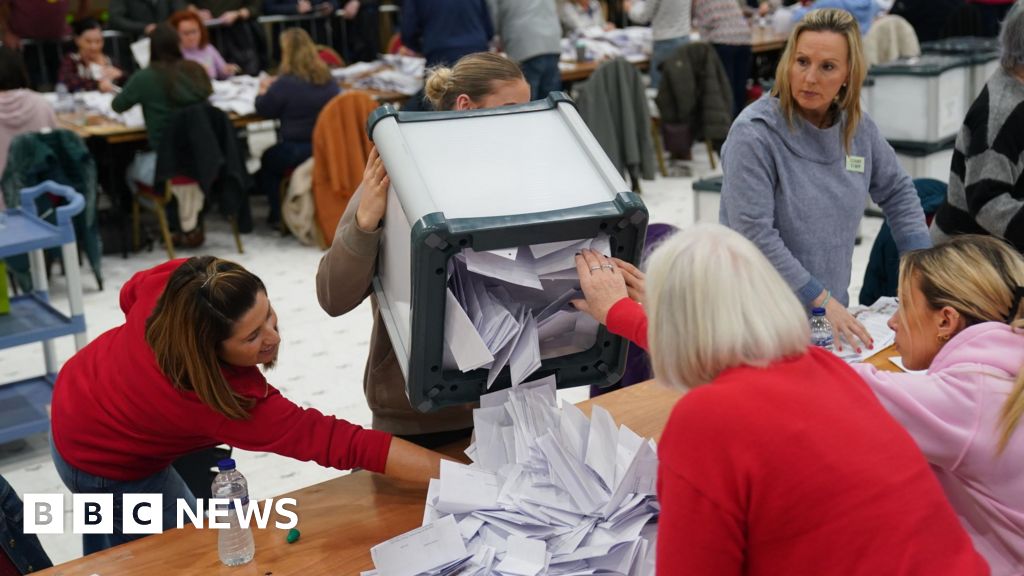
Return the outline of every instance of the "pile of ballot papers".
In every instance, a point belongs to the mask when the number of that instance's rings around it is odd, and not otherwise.
[[[848,363],[863,362],[869,357],[893,344],[895,340],[895,332],[888,327],[888,321],[898,308],[898,299],[891,297],[881,297],[869,307],[859,305],[850,307],[849,311],[864,327],[870,335],[873,341],[873,348],[869,349],[857,341],[857,346],[862,350],[858,353],[855,346],[851,346],[844,338],[842,341],[842,351],[836,351],[836,355]]]
[[[624,426],[618,428],[608,412],[596,405],[589,420],[577,406],[567,403],[557,408],[554,376],[482,396],[480,408],[474,411],[475,441],[466,451],[474,463],[467,465],[443,461],[439,478],[430,481],[422,526],[370,549],[375,568],[362,576],[416,576],[420,575],[509,576],[615,574],[626,576],[654,574],[654,553],[659,507],[655,498],[657,457],[654,441],[643,439]]]
[[[562,38],[560,52],[560,60],[564,62],[575,62],[578,56],[577,45],[585,46],[587,60],[602,60],[619,57],[633,61],[644,60],[650,56],[652,48],[652,35],[650,27],[629,27],[620,29],[606,30],[595,27],[586,30],[576,38]]]
[[[586,247],[606,255],[610,253],[609,236],[602,234],[593,239],[575,240],[480,252],[467,248],[449,261],[445,322],[444,369],[466,371],[488,368],[487,386],[488,390],[503,368],[509,366],[512,384],[517,386],[541,367],[542,360],[588,350],[595,343],[599,324],[589,315],[578,311],[569,304],[572,299],[581,298],[575,255]]]
[[[412,95],[416,93],[423,87],[424,82],[425,58],[396,55],[383,55],[381,59],[371,62],[364,62],[356,63],[346,67],[332,70],[332,76],[337,80],[357,89],[368,89],[395,92],[407,95]]]

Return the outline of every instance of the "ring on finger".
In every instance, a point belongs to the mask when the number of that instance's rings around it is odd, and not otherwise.
[[[592,272],[595,271],[599,270],[603,267],[601,266],[591,266],[590,269]]]
[[[614,270],[614,265],[608,264],[603,264],[599,267],[603,269]]]

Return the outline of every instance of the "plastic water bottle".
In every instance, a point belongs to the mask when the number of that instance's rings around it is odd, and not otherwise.
[[[255,551],[254,539],[250,527],[240,527],[238,518],[235,512],[235,499],[239,500],[243,509],[249,505],[248,489],[245,477],[237,470],[233,459],[225,459],[218,462],[219,471],[212,485],[212,492],[213,498],[229,499],[231,502],[228,506],[230,513],[227,520],[231,527],[218,531],[218,548],[220,561],[227,566],[234,566],[246,564],[253,559]]]
[[[825,308],[816,307],[812,309],[812,315],[810,320],[811,336],[811,343],[816,346],[833,352],[833,336],[832,325],[826,317],[826,312]]]
[[[55,86],[55,91],[57,98],[56,108],[55,112],[59,114],[71,112],[74,105],[71,95],[64,83],[57,83]]]

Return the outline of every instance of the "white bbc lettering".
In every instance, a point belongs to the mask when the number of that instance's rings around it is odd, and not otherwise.
[[[228,521],[218,521],[218,518],[228,518],[231,513],[229,506],[230,500],[225,498],[208,499],[209,519],[207,525],[208,528],[215,529],[227,529],[231,527]]]
[[[62,534],[64,530],[64,498],[62,494],[29,494],[25,493],[24,499],[23,532],[27,534]]]
[[[156,494],[124,494],[122,502],[122,533],[127,534],[157,534],[163,531],[163,494]]]
[[[187,516],[190,522],[195,528],[202,529],[204,522],[204,501],[201,499],[197,499],[196,510],[192,510],[187,502],[183,499],[178,499],[176,503],[176,525],[179,529],[184,527],[185,523],[185,516]]]
[[[261,503],[257,502],[251,502],[246,506],[243,507],[239,506],[239,500],[235,499],[234,511],[242,528],[252,528],[251,523],[252,519],[255,518],[256,527],[260,529],[265,529],[268,524],[273,506],[272,500],[265,500]],[[244,510],[239,509],[244,507]]]
[[[73,534],[111,534],[113,530],[114,509],[113,500],[113,494],[72,494]]]
[[[293,528],[297,526],[298,518],[296,512],[285,507],[288,506],[296,507],[298,502],[293,498],[281,498],[276,500],[275,505],[275,509],[278,515],[290,519],[286,522],[276,521],[275,526],[276,528],[285,530]]]

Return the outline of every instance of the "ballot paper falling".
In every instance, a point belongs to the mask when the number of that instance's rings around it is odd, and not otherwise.
[[[488,368],[487,385],[488,390],[505,367],[509,367],[512,384],[517,386],[541,367],[541,360],[585,351],[594,344],[599,326],[590,316],[576,311],[568,302],[580,297],[575,255],[586,247],[610,255],[609,236],[602,234],[595,238],[551,243],[478,252],[468,248],[449,261],[448,294],[446,298],[444,368],[466,372],[480,368]]]
[[[430,482],[422,527],[375,546],[370,552],[376,569],[362,576],[456,575],[461,576],[514,576],[612,574],[627,576],[654,574],[654,547],[659,507],[654,495],[657,469],[656,446],[625,427],[618,427],[605,409],[595,406],[590,420],[572,403],[557,407],[554,376],[482,396],[480,408],[474,411],[475,439],[467,451],[473,462],[470,466],[443,461],[439,478]]]

